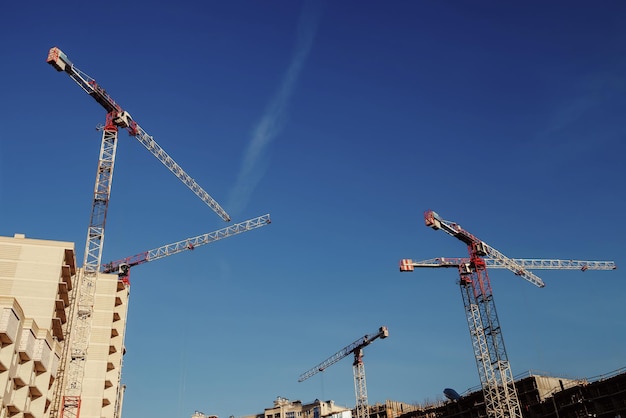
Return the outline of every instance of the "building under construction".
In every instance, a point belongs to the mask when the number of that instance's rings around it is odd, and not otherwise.
[[[525,374],[515,380],[515,386],[522,408],[522,417],[527,418],[626,418],[626,369],[621,369],[614,372],[594,378],[586,379],[569,379],[530,373]],[[419,407],[412,411],[398,414],[398,410],[385,409],[384,414],[375,414],[377,418],[487,418],[483,391],[477,388],[464,396]]]
[[[81,314],[76,292],[80,286],[81,272],[76,266],[74,244],[67,242],[31,239],[17,233],[14,237],[0,237],[0,417],[53,418],[62,416],[64,393],[73,390],[81,394],[76,409],[83,418],[113,418],[120,411],[123,392],[120,381],[129,292],[128,286],[117,278],[117,274],[99,274],[94,295],[91,332],[88,337],[89,352],[83,359],[69,349],[70,330],[76,316]],[[69,363],[81,361],[84,365],[79,387],[67,388],[69,375],[65,373]]]

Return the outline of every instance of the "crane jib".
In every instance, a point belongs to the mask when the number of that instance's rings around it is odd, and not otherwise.
[[[232,219],[219,204],[200,186],[155,142],[151,136],[141,129],[128,112],[124,111],[120,105],[91,77],[79,70],[59,48],[53,47],[49,52],[46,62],[60,72],[65,72],[87,93],[107,111],[106,125],[104,131],[117,132],[118,127],[127,129],[129,133],[137,139],[175,175],[221,218],[228,223]]]

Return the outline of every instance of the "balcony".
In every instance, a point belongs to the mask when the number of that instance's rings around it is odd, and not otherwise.
[[[29,389],[29,395],[31,399],[36,399],[42,396],[44,394],[35,386],[30,386]]]
[[[19,357],[22,362],[30,361],[33,357],[35,351],[36,339],[32,331],[28,329],[24,329],[20,341],[18,349]]]
[[[72,276],[71,267],[68,265],[63,265],[61,274],[62,280],[67,286],[68,290],[72,290]]]
[[[15,388],[16,389],[20,389],[27,385],[28,382],[26,381],[30,379],[26,379],[25,381],[25,378],[26,377],[17,375],[13,377],[13,381]]]
[[[33,358],[34,362],[34,368],[36,373],[40,374],[49,370],[52,358],[52,352],[51,348],[48,343],[45,339],[38,339],[35,344],[35,349]]]
[[[71,249],[65,249],[65,264],[69,265],[71,275],[75,275],[76,274],[75,255],[74,251]]]
[[[51,380],[50,381],[50,385],[51,387],[52,383],[57,376],[59,363],[60,361],[59,355],[57,353],[53,352],[51,356],[51,364],[49,369],[50,373]]]
[[[52,332],[54,336],[59,340],[57,341],[63,341],[64,337],[62,329],[62,323],[60,318],[53,318],[52,321]]]
[[[8,416],[13,416],[21,412],[19,408],[14,404],[6,404],[5,406],[7,410],[8,414]]]
[[[15,342],[18,333],[20,321],[13,309],[9,308],[4,308],[0,313],[0,344],[3,346],[11,344]]]
[[[69,305],[69,300],[68,287],[67,283],[63,282],[59,282],[58,285],[58,292],[60,299],[64,302],[66,306]]]
[[[66,323],[67,321],[66,311],[65,309],[67,305],[65,304],[63,300],[59,299],[58,298],[55,302],[55,311],[56,317],[60,319],[62,324]]]

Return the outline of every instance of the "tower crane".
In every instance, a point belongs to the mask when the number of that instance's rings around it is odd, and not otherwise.
[[[54,404],[51,409],[51,418],[57,418],[60,409],[63,418],[78,418],[80,409],[80,396],[88,347],[94,298],[95,284],[101,264],[106,218],[110,195],[117,146],[118,128],[124,128],[143,145],[204,202],[225,221],[230,221],[230,217],[213,198],[188,175],[139,125],[94,79],[77,68],[59,48],[54,47],[49,50],[46,62],[58,71],[65,72],[89,95],[106,110],[105,124],[101,128],[102,138],[90,219],[87,235],[81,279],[75,291],[77,303],[71,303],[69,317],[65,330],[71,330],[70,342],[66,341],[63,347],[60,381],[65,381],[65,389],[61,388],[61,383],[57,383],[56,400],[60,399],[63,391],[62,408]],[[69,361],[68,367],[64,364]]]
[[[356,418],[369,418],[365,372],[363,360],[363,348],[370,344],[375,340],[379,338],[383,339],[388,337],[388,330],[386,326],[381,326],[376,334],[368,334],[350,344],[316,366],[299,376],[298,382],[301,382],[331,366],[350,354],[354,354],[353,370],[354,378],[356,401]]]
[[[529,259],[511,259],[466,231],[458,224],[444,220],[435,211],[429,210],[424,213],[426,226],[443,231],[465,243],[468,248],[469,258],[438,258],[421,261],[406,259],[400,260],[400,271],[405,272],[424,267],[445,268],[457,267],[461,278],[459,282],[467,320],[484,397],[488,418],[522,418],[520,403],[515,389],[513,376],[504,343],[495,305],[487,268],[505,268],[539,287],[544,287],[545,283],[530,270],[532,269],[579,269],[583,271],[590,270],[612,270],[616,268],[614,262],[606,261],[551,260]]]

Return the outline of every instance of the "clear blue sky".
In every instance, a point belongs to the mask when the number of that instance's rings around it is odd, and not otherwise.
[[[387,325],[391,337],[374,343],[364,351],[369,402],[421,402],[441,398],[445,386],[461,392],[479,383],[455,271],[422,270],[409,275],[398,272],[398,260],[466,255],[463,243],[423,225],[423,211],[432,208],[511,257],[613,260],[623,268],[613,272],[537,271],[547,284],[542,290],[506,271],[491,271],[496,303],[514,375],[533,369],[567,377],[590,377],[626,366],[624,248],[626,201],[625,183],[626,2],[531,1],[522,3],[425,1],[223,1],[181,2],[9,2],[3,6],[0,120],[0,234],[76,242],[78,263],[82,262],[101,136],[93,127],[104,122],[104,111],[64,73],[56,73],[45,61],[49,48],[59,46],[82,71],[95,78],[181,166],[239,221],[270,213],[272,225],[188,252],[133,268],[123,381],[127,386],[124,417],[186,418],[196,409],[223,417],[260,413],[278,396],[310,402],[319,397],[352,407],[355,401],[350,357],[300,384],[297,376],[365,334]],[[109,261],[227,226],[133,138],[123,133],[119,143],[102,261]]]

